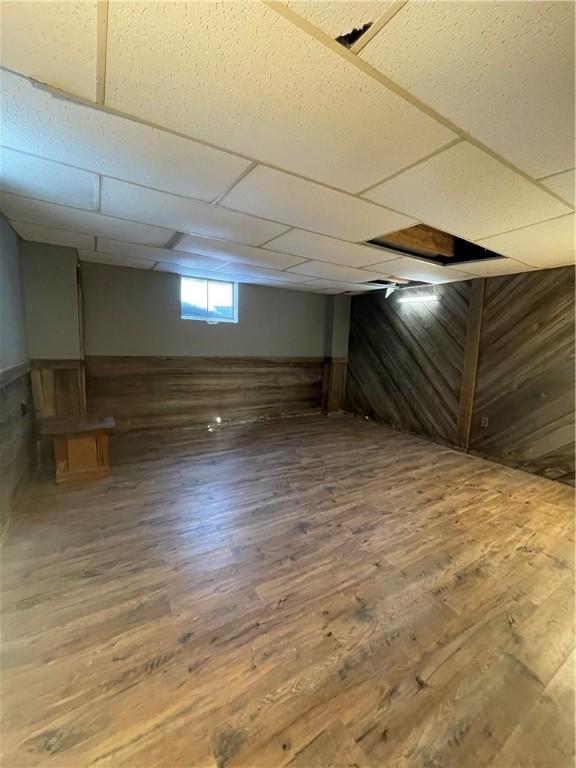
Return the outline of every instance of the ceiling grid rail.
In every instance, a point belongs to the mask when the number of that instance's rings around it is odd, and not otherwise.
[[[524,178],[565,205],[566,201],[537,180],[483,143],[453,122],[405,89],[364,60],[313,25],[279,0],[260,0],[268,7],[337,54],[413,106],[456,134],[463,140],[468,142]],[[420,160],[416,165],[424,161]]]
[[[97,67],[96,95],[98,104],[105,105],[106,85],[106,70],[107,50],[108,28],[108,0],[97,0],[97,5],[96,9],[97,17],[97,49],[96,53]]]
[[[459,136],[459,141],[466,141],[479,149],[521,176],[549,196],[566,205],[570,205],[566,200],[539,181],[514,165],[418,99],[339,43],[334,40],[277,0],[262,0],[262,2],[355,66],[415,107],[446,127]],[[0,68],[30,82],[34,86],[46,91],[54,98],[72,102],[116,116],[229,154],[249,161],[254,167],[258,165],[276,170],[365,202],[366,198],[362,196],[366,190],[354,193],[270,163],[263,162],[257,159],[235,151],[231,151],[222,147],[110,107],[105,104],[96,103],[81,97],[70,94],[55,87],[4,67]],[[433,153],[421,158],[392,175],[379,180],[367,189],[371,189],[396,176],[427,161],[431,157],[449,149],[457,143],[454,139]],[[413,213],[388,207],[371,200],[371,203],[385,209],[420,220]],[[250,171],[241,174],[232,187],[241,181]],[[286,224],[273,219],[268,219],[277,223]]]
[[[261,161],[239,151],[227,149],[224,140],[220,144],[210,143],[219,137],[210,133],[200,140],[186,131],[191,130],[190,122],[177,124],[171,128],[152,121],[166,118],[146,111],[139,116],[124,111],[130,108],[123,102],[114,102],[112,90],[113,82],[109,80],[108,100],[117,107],[106,104],[107,63],[109,67],[109,77],[112,77],[113,48],[108,51],[108,0],[96,0],[96,76],[90,81],[95,85],[95,96],[79,96],[67,92],[73,89],[66,87],[66,91],[35,79],[27,74],[1,66],[0,71],[6,71],[25,80],[34,87],[47,93],[54,99],[70,102],[92,110],[95,110],[118,118],[119,121],[114,125],[127,131],[128,137],[131,130],[126,122],[123,127],[120,120],[131,122],[151,129],[167,136],[173,136],[197,146],[215,150],[231,158],[238,158],[249,164],[240,171],[239,167],[232,168],[238,175],[235,177],[232,174],[226,179],[226,188],[213,197],[215,189],[212,192],[212,197],[193,196],[196,188],[181,184],[176,193],[169,188],[161,188],[144,183],[143,185],[138,179],[142,178],[137,174],[134,175],[137,181],[129,177],[111,175],[62,161],[48,158],[52,157],[47,150],[41,156],[25,151],[30,147],[23,145],[22,149],[16,148],[11,151],[91,174],[95,185],[94,202],[83,203],[81,198],[72,197],[69,203],[35,194],[35,189],[26,190],[29,194],[21,194],[16,187],[8,197],[14,197],[12,209],[18,211],[15,198],[47,203],[69,210],[99,214],[105,231],[108,227],[113,230],[113,225],[104,223],[107,220],[111,222],[126,222],[127,224],[140,224],[148,227],[149,234],[160,237],[151,231],[153,228],[159,233],[163,230],[171,237],[167,237],[164,245],[155,244],[152,240],[148,245],[169,251],[176,248],[188,234],[214,241],[214,249],[219,241],[235,245],[239,243],[239,247],[252,247],[264,255],[268,251],[275,252],[274,242],[289,232],[300,232],[355,246],[370,247],[365,241],[368,238],[356,239],[360,234],[358,226],[355,233],[353,225],[334,227],[337,236],[320,228],[325,225],[322,217],[331,212],[338,219],[338,210],[351,210],[352,221],[354,220],[355,208],[361,202],[390,213],[409,218],[414,224],[423,223],[442,228],[442,218],[438,215],[440,223],[436,220],[426,221],[425,209],[418,210],[418,202],[409,205],[406,197],[402,199],[402,183],[400,184],[400,198],[389,197],[388,190],[371,198],[367,193],[460,145],[471,152],[473,146],[479,157],[483,153],[486,164],[490,158],[495,169],[497,163],[502,167],[502,176],[507,168],[510,179],[513,173],[518,178],[518,186],[521,178],[532,186],[532,195],[535,196],[537,188],[540,193],[545,192],[549,202],[544,201],[543,210],[537,209],[540,216],[546,217],[521,225],[522,216],[501,217],[491,234],[480,234],[481,226],[478,224],[478,235],[470,234],[470,242],[489,240],[500,236],[527,230],[524,240],[533,233],[528,234],[533,226],[565,220],[562,226],[565,229],[565,223],[573,216],[574,205],[566,199],[566,179],[560,182],[548,185],[548,181],[569,173],[571,168],[544,175],[529,174],[507,159],[506,152],[495,151],[467,131],[475,130],[473,126],[466,125],[466,120],[457,118],[455,123],[453,113],[434,102],[428,91],[419,91],[392,73],[396,80],[383,73],[391,70],[377,61],[371,64],[372,59],[357,55],[378,36],[390,21],[408,7],[409,10],[404,11],[410,15],[415,4],[409,4],[408,0],[393,0],[385,12],[378,16],[380,9],[377,9],[371,18],[377,17],[370,23],[370,18],[366,19],[366,31],[349,47],[345,46],[324,31],[324,26],[316,26],[316,20],[309,20],[307,15],[302,16],[286,3],[278,0],[262,0],[261,5],[265,6],[270,12],[267,19],[274,14],[299,31],[291,32],[284,27],[283,21],[276,23],[286,37],[292,34],[295,39],[300,35],[302,48],[312,51],[312,39],[317,44],[315,50],[319,52],[322,47],[340,57],[347,63],[339,65],[332,59],[334,65],[344,72],[350,66],[359,71],[382,87],[383,91],[387,91],[450,131],[454,138],[448,136],[442,137],[446,143],[359,191],[352,192],[328,182],[346,183],[346,177],[335,175],[322,182],[307,173],[313,174],[314,169],[305,164],[295,171],[273,164],[276,161],[290,164],[290,159],[272,154],[268,161]],[[287,224],[286,219],[290,220],[290,207],[286,211],[279,206],[282,203],[282,194],[278,198],[279,202],[262,207],[264,214],[259,213],[257,205],[251,210],[250,207],[243,207],[242,195],[251,188],[257,187],[258,169],[268,169],[277,173],[276,176],[270,173],[268,189],[272,198],[275,199],[273,184],[288,184],[288,190],[293,190],[297,199],[300,191],[304,200],[310,197],[310,203],[313,205],[315,195],[318,196],[319,217],[304,217],[299,222],[296,215],[296,223]],[[216,210],[239,214],[253,220],[255,226],[259,219],[261,223],[269,222],[283,228],[283,231],[258,242],[249,240],[244,241],[238,236],[231,225],[227,235],[213,234],[208,231],[198,234],[194,229],[194,215],[200,222],[203,214],[200,210],[194,211],[194,204],[214,206]],[[154,199],[151,195],[145,196],[143,189],[158,193],[157,202],[159,206],[163,198],[168,206],[172,204],[175,206],[171,221],[169,216],[165,217],[165,223],[161,223],[163,218],[150,215],[152,222],[158,218],[154,227],[149,227],[143,210],[137,210],[133,205],[132,209],[120,206],[120,215],[117,215],[109,197],[109,186],[114,189],[108,179],[126,184],[125,194],[132,188],[137,198],[144,200],[143,206],[150,205],[149,201]],[[346,260],[333,262],[311,255],[307,257],[285,249],[282,251],[283,243],[276,247],[280,248],[280,253],[289,254],[298,258],[299,262],[296,266],[271,266],[267,268],[278,272],[298,271],[298,268],[311,262],[315,265],[322,263],[333,267],[348,268]],[[351,254],[349,266],[357,271],[371,272],[372,267],[385,266],[381,255],[379,261],[367,265],[362,263],[361,255]],[[32,214],[35,212],[25,205],[20,209],[23,215],[10,217],[15,221],[28,222],[33,226],[50,226],[48,224],[41,225],[44,212],[39,211],[39,225]],[[189,218],[193,218],[190,225],[192,231],[178,227],[178,215],[183,221],[179,222],[187,224],[186,216],[179,212],[176,198],[189,202]],[[56,211],[56,220],[65,221],[64,227],[58,224],[52,228],[72,233],[85,231],[77,228],[69,229],[68,226],[75,227],[76,221],[71,217],[60,216]],[[427,186],[435,181],[428,168],[421,169],[421,173],[416,175],[427,179]],[[482,200],[480,196],[480,209],[487,216],[492,210],[487,199]],[[161,175],[144,176],[143,180],[164,184],[164,176]],[[364,213],[369,223],[364,223],[365,227],[371,227],[372,219],[378,219],[378,214],[369,210]],[[237,190],[237,194],[230,196],[231,192],[253,173],[254,181]],[[110,242],[121,235],[101,235],[95,241],[95,247],[98,248],[98,239],[110,239]],[[565,213],[558,213],[558,206],[554,208],[552,200],[562,203]],[[193,249],[181,251],[190,255],[205,256],[210,259],[205,253],[196,253]],[[328,190],[341,196],[339,201],[334,194],[334,208],[328,195]],[[240,146],[242,150],[253,151],[254,143]],[[103,163],[104,170],[115,170],[121,175],[121,169],[111,165],[108,169]],[[439,164],[449,164],[453,155],[442,159]],[[233,257],[231,264],[243,262],[240,256]],[[179,147],[180,152],[189,153],[184,142]],[[87,158],[78,159],[93,163],[93,168],[98,168],[98,164]],[[298,186],[295,181],[293,185],[289,178],[309,184],[307,187],[302,183]],[[388,38],[384,34],[377,42],[378,45]],[[90,123],[89,113],[84,111],[85,120]],[[276,51],[270,53],[273,61],[278,55]],[[402,209],[392,208],[388,203],[393,203]],[[136,244],[140,233],[134,232]],[[352,259],[357,259],[361,266],[356,266]],[[54,110],[55,115],[61,114],[60,108]],[[460,128],[458,122],[466,125],[466,129]],[[452,167],[458,169],[455,161],[452,161]],[[93,117],[97,126],[100,118]],[[153,269],[162,262],[156,262],[151,268]],[[402,162],[406,162],[410,158],[402,157]],[[458,232],[458,225],[454,224],[454,231]],[[324,201],[326,200],[326,212],[323,211]],[[226,265],[222,264],[215,269],[222,269]],[[219,214],[214,214],[217,220],[222,217]],[[226,256],[214,257],[231,260]],[[347,185],[353,189],[360,185]],[[43,146],[36,147],[38,151],[42,151]],[[180,211],[184,209],[184,204],[180,204]],[[388,257],[390,260],[394,260],[394,254]],[[28,220],[23,213],[29,212]],[[445,224],[446,231],[450,230],[448,224]],[[356,76],[360,83],[362,75]],[[444,117],[443,113],[450,115],[450,118]],[[111,28],[110,34],[113,35],[114,27]],[[359,135],[353,130],[353,137]],[[110,45],[112,46],[113,37],[110,38]],[[404,224],[404,227],[412,226],[412,224]],[[412,207],[412,210],[406,210],[405,207]],[[494,175],[497,180],[498,174],[495,171]],[[224,223],[223,230],[229,225]],[[328,62],[328,54],[324,55]],[[375,93],[375,98],[378,98],[378,93]],[[47,105],[49,99],[44,99]],[[281,217],[286,212],[286,218]],[[91,29],[95,29],[91,22]],[[534,169],[528,168],[531,173]],[[356,235],[356,238],[347,235]],[[258,261],[253,262],[255,267]],[[375,91],[377,86],[372,86]],[[456,155],[457,160],[461,155]],[[509,228],[504,228],[507,223]],[[198,150],[190,150],[191,153]],[[266,183],[263,188],[266,191]],[[434,215],[430,214],[432,220]]]

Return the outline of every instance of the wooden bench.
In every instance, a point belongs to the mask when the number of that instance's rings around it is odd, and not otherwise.
[[[54,438],[54,454],[57,483],[106,477],[109,472],[108,434],[116,428],[115,420],[111,417],[69,416],[42,419],[40,423],[41,435]]]

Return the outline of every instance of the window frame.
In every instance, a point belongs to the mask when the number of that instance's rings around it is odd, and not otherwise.
[[[229,323],[238,324],[238,282],[230,279],[220,279],[203,275],[180,275],[180,319],[206,323],[212,325],[216,325],[220,323]],[[203,281],[206,283],[207,299],[208,299],[209,283],[218,283],[232,286],[232,299],[233,303],[232,308],[232,318],[219,317],[221,318],[212,318],[188,316],[183,314],[183,306],[182,287],[185,280],[192,280]]]

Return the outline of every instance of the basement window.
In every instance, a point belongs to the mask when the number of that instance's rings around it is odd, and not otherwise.
[[[191,277],[181,277],[181,319],[202,321],[214,324],[222,322],[237,323],[238,319],[237,283],[233,282]]]

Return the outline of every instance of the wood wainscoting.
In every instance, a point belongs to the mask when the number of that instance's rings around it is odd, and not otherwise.
[[[225,420],[238,421],[261,417],[315,413],[320,412],[322,399],[323,358],[233,358],[211,357],[103,357],[88,356],[86,362],[87,400],[89,413],[114,416],[119,430],[187,426],[192,426],[214,422],[218,416]]]
[[[31,371],[32,389],[35,414],[38,419],[44,418],[82,415],[86,413],[86,394],[84,364],[83,360],[70,359],[60,360],[51,359],[47,360],[31,360]]]
[[[22,491],[30,477],[34,465],[33,416],[29,364],[25,362],[0,371],[0,540],[1,542],[8,528],[12,513]]]

